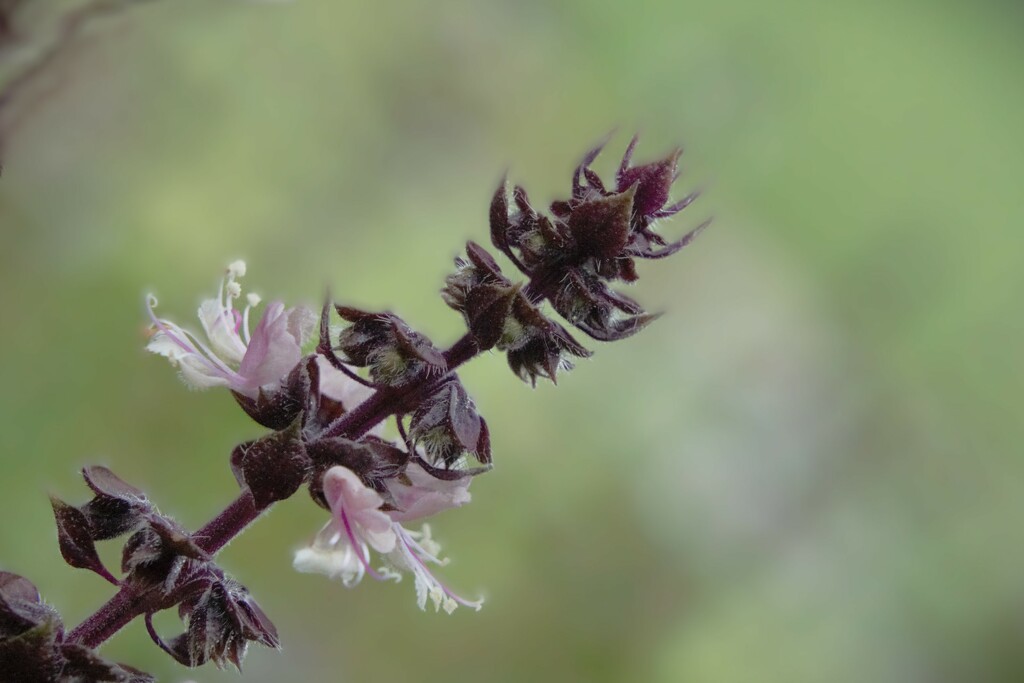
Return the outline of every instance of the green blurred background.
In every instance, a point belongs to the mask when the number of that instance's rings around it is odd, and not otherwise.
[[[280,506],[222,553],[222,563],[250,587],[281,630],[284,652],[251,651],[244,681],[756,682],[1024,680],[1024,575],[1021,388],[1024,112],[1024,13],[1016,2],[594,2],[187,2],[149,2],[92,26],[31,90],[11,134],[0,189],[0,454],[0,567],[29,576],[74,625],[111,593],[101,579],[62,565],[45,493],[85,501],[77,467],[106,463],[190,528],[202,524],[236,493],[226,460],[234,443],[260,434],[223,392],[189,393],[164,361],[143,353],[143,294],[154,290],[165,316],[187,323],[228,260],[248,259],[246,285],[267,296],[316,304],[326,284],[352,305],[394,309],[441,344],[456,339],[461,321],[435,295],[464,239],[485,240],[488,199],[505,168],[540,201],[564,195],[577,157],[616,124],[622,128],[599,167],[609,171],[633,129],[642,130],[641,161],[681,141],[687,149],[679,192],[705,186],[705,198],[662,229],[673,236],[714,214],[715,227],[671,261],[646,264],[633,295],[666,316],[634,340],[603,346],[555,388],[519,384],[497,356],[476,361],[461,373],[492,429],[497,467],[473,484],[474,504],[432,520],[451,562],[443,576],[465,593],[489,598],[482,613],[422,614],[415,607],[412,585],[364,583],[355,589],[290,570],[291,553],[309,539],[325,516],[302,495]],[[137,622],[104,647],[109,655],[155,672],[165,682],[239,680],[235,672],[187,671],[156,651]],[[0,55],[0,78],[8,79],[44,45],[63,2],[27,5],[24,20],[36,39]],[[179,625],[166,614],[159,626],[170,636]]]

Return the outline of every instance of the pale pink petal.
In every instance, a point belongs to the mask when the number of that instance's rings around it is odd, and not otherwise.
[[[304,345],[312,338],[312,334],[318,323],[318,316],[311,310],[304,306],[297,306],[289,310],[288,315],[288,331],[297,342],[300,347]]]
[[[378,509],[383,502],[382,497],[375,491],[365,486],[356,474],[347,468],[335,465],[324,474],[323,485],[324,496],[334,516],[339,518],[343,511],[351,523],[358,527],[354,532],[379,552],[386,553],[393,549],[396,541],[391,522],[387,514]]]
[[[191,354],[181,358],[178,364],[182,380],[191,388],[201,390],[219,386],[231,386],[231,382],[207,362],[196,354]]]
[[[318,356],[317,360],[320,373],[320,393],[325,396],[342,404],[346,411],[351,411],[374,393],[373,389],[355,381],[336,368],[323,356]],[[382,421],[366,433],[370,435],[379,437],[383,435],[385,425]]]
[[[266,309],[260,321],[252,335],[238,371],[246,380],[253,389],[278,382],[288,374],[301,359],[301,348],[297,340],[289,330],[289,317],[282,302],[272,302]]]
[[[241,362],[246,350],[246,346],[238,334],[234,320],[230,319],[218,299],[208,299],[203,301],[198,310],[198,316],[208,339],[212,350],[222,359],[234,364]]]
[[[321,394],[335,401],[342,403],[346,410],[352,410],[374,393],[373,389],[355,381],[331,365],[330,361],[322,356],[318,356],[317,360],[320,373],[320,381],[319,388]]]
[[[412,463],[407,467],[405,472],[411,484],[410,486],[393,478],[387,482],[388,489],[394,498],[399,510],[386,513],[395,521],[408,521],[431,516],[439,512],[466,504],[472,499],[468,489],[472,478],[468,476],[454,481],[441,480],[432,476],[416,463]]]

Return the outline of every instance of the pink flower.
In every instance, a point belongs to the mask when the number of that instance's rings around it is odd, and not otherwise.
[[[197,313],[208,343],[204,344],[200,337],[167,320],[156,317],[153,311],[157,304],[156,298],[150,295],[147,300],[147,308],[155,331],[147,345],[147,350],[166,357],[179,371],[184,382],[194,389],[224,386],[254,399],[262,388],[273,388],[290,372],[302,357],[302,346],[308,341],[316,321],[315,315],[305,307],[286,308],[280,301],[268,305],[255,330],[250,334],[249,318],[252,308],[259,304],[260,298],[251,292],[247,297],[248,304],[241,313],[233,308],[233,300],[241,296],[241,288],[237,280],[246,273],[245,262],[236,261],[228,267],[217,298],[203,301]]]
[[[447,509],[463,505],[471,500],[468,490],[472,477],[468,475],[453,481],[441,480],[429,474],[418,463],[410,463],[405,470],[408,483],[395,479],[388,480],[386,484],[389,492],[392,496],[398,509],[387,513],[392,519],[399,522],[425,518]]]
[[[374,393],[374,389],[366,385],[358,383],[333,366],[323,355],[317,355],[317,361],[319,372],[319,390],[321,394],[333,400],[341,403],[347,411],[352,410],[368,398]]]
[[[398,511],[381,511],[384,497],[365,485],[353,471],[341,466],[334,466],[325,473],[323,483],[324,496],[332,512],[332,519],[317,535],[310,547],[298,550],[292,563],[299,572],[314,572],[341,579],[346,586],[357,585],[365,572],[379,580],[388,579],[401,580],[403,573],[411,573],[414,578],[418,606],[425,610],[428,597],[437,609],[451,613],[460,604],[479,609],[483,602],[465,600],[450,590],[429,571],[428,564],[444,565],[448,562],[439,558],[440,547],[432,539],[427,524],[418,532],[405,529],[398,521],[420,517],[468,502],[467,481],[428,483],[422,477],[433,478],[414,463],[405,470],[412,485],[389,481],[386,485],[398,501],[403,500],[409,507]],[[379,552],[385,565],[376,571],[370,564],[370,548]]]

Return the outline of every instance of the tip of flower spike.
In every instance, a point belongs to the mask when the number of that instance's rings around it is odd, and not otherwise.
[[[244,260],[237,260],[228,265],[227,270],[228,276],[232,278],[240,278],[245,276],[247,268],[246,264]]]

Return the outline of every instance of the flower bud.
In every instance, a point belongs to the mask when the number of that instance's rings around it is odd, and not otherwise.
[[[631,156],[639,139],[634,135],[622,160],[616,176],[617,191],[622,192],[631,187],[636,189],[634,208],[636,214],[641,217],[652,217],[666,204],[669,198],[672,184],[676,181],[678,162],[683,150],[677,148],[661,160],[640,166],[630,167]]]
[[[637,302],[626,296],[611,290],[598,276],[581,269],[568,270],[562,287],[551,301],[556,311],[577,328],[599,341],[616,341],[636,333],[657,318],[658,314],[646,314]]]
[[[421,403],[412,416],[409,435],[415,443],[422,446],[431,465],[442,463],[449,468],[467,451],[474,454],[481,463],[489,463],[491,458],[489,435],[485,422],[476,411],[474,404],[457,378],[444,385]]]
[[[545,378],[557,382],[557,370],[572,370],[573,364],[567,356],[589,357],[592,353],[577,342],[561,325],[548,320],[548,326],[533,328],[530,333],[525,335],[518,345],[508,351],[507,358],[509,366],[516,375],[535,386],[538,378]]]
[[[188,623],[187,631],[166,643],[150,631],[156,643],[178,661],[186,666],[195,667],[212,660],[220,669],[230,662],[239,670],[250,641],[274,648],[280,647],[276,629],[243,586],[232,579],[212,574],[201,590],[180,604],[179,613]]]
[[[603,259],[613,259],[626,247],[630,233],[630,222],[634,204],[635,187],[630,187],[620,193],[592,199],[576,206],[569,215],[567,223],[575,242],[575,251],[579,256]]]
[[[295,493],[305,480],[309,471],[309,461],[302,438],[301,419],[297,418],[288,428],[271,434],[260,439],[236,446],[231,455],[231,466],[239,485],[249,490],[258,510],[267,507],[274,502],[288,498]]]
[[[169,519],[154,513],[143,527],[134,533],[125,544],[122,551],[122,570],[126,575],[126,582],[139,588],[156,588],[166,595],[171,594],[176,587],[186,565],[206,563],[210,560],[209,555],[199,547],[188,533]]]
[[[400,318],[390,313],[370,313],[347,307],[335,306],[339,316],[351,323],[339,336],[337,347],[353,365],[369,368],[371,377],[378,384],[389,386],[400,386],[416,380],[425,373],[443,373],[446,368],[444,357],[430,342],[426,337],[414,331]]]

